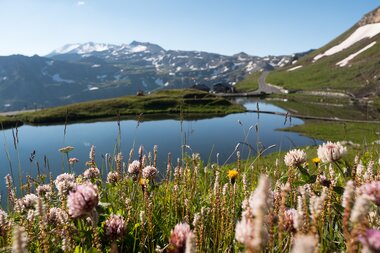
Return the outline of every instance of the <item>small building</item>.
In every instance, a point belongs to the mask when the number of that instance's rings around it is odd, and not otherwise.
[[[210,89],[207,85],[201,84],[197,84],[190,87],[193,89],[194,89],[202,91],[209,92],[210,90]]]
[[[144,96],[145,95],[143,90],[140,90],[136,92],[136,96]]]
[[[216,93],[235,93],[236,91],[235,87],[229,84],[225,83],[218,83],[213,85],[213,92]]]

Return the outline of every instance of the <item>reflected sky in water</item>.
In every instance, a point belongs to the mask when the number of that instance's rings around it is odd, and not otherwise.
[[[284,116],[265,114],[247,113],[239,113],[225,116],[198,120],[187,120],[181,121],[172,119],[149,121],[139,123],[135,120],[124,120],[120,122],[121,133],[120,138],[120,148],[127,160],[130,149],[135,146],[134,159],[137,159],[137,149],[141,144],[147,153],[153,150],[153,145],[158,145],[158,169],[163,173],[166,169],[167,153],[171,153],[174,161],[183,154],[181,147],[185,144],[189,146],[185,149],[188,153],[195,152],[200,154],[203,160],[216,162],[219,152],[219,163],[223,164],[234,151],[239,142],[248,144],[240,145],[243,160],[248,156],[248,146],[252,146],[251,155],[257,147],[267,147],[274,144],[277,146],[269,151],[286,150],[297,146],[314,145],[319,142],[295,133],[279,131],[277,129],[287,126],[302,124],[302,120],[294,118],[284,124],[285,120]],[[13,144],[12,130],[6,130],[2,132],[2,144],[0,148],[0,180],[10,172],[11,165],[16,176],[19,162],[24,176],[30,173],[36,175],[36,161],[40,164],[41,171],[47,171],[44,167],[44,155],[48,158],[51,170],[54,176],[64,171],[65,157],[57,149],[69,145],[76,147],[69,155],[77,158],[81,161],[74,166],[77,174],[82,173],[85,168],[84,164],[88,159],[88,155],[91,145],[96,145],[96,161],[101,168],[102,158],[106,153],[114,154],[118,141],[118,127],[117,122],[97,122],[95,123],[80,123],[68,125],[66,134],[64,138],[64,125],[44,126],[23,126],[18,129],[19,141],[17,152]],[[284,110],[260,100],[259,105],[260,110],[285,112]],[[244,103],[250,109],[256,109],[256,100],[244,99],[236,102]],[[35,150],[36,154],[32,164],[29,160],[30,154]],[[1,187],[2,195],[5,196],[5,189]],[[234,154],[230,161],[236,159]],[[10,166],[7,152],[10,157]]]

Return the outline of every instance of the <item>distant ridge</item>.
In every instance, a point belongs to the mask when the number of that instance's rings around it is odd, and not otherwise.
[[[168,50],[152,43],[134,41],[130,43],[118,45],[106,43],[98,43],[92,42],[67,44],[53,51],[45,57],[5,56],[0,58],[0,111],[10,111],[24,109],[42,108],[104,98],[110,98],[134,94],[141,91],[147,93],[161,89],[182,88],[190,87],[196,84],[202,84],[210,87],[216,83],[234,84],[254,72],[282,67],[293,61],[294,57],[289,55],[260,57],[249,55],[243,52],[232,56],[228,56],[205,52],[193,51]]]

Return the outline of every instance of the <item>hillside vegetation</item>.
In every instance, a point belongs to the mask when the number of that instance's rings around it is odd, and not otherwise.
[[[181,112],[185,114],[207,114],[224,115],[230,113],[245,111],[241,105],[234,104],[226,99],[204,92],[190,89],[176,90],[166,90],[144,96],[129,96],[113,99],[99,100],[46,109],[34,112],[23,113],[13,117],[6,117],[0,118],[0,120],[6,122],[10,120],[17,120],[26,123],[60,123],[65,122],[67,118],[70,122],[91,119],[107,118],[121,116],[147,114],[178,114]]]

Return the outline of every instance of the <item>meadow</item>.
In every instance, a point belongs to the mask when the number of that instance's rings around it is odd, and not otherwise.
[[[158,147],[146,151],[142,146],[126,155],[116,151],[113,157],[97,158],[95,147],[91,147],[88,162],[80,164],[70,153],[75,147],[67,146],[59,150],[66,161],[65,172],[54,179],[51,174],[40,174],[35,178],[27,176],[22,187],[16,187],[17,175],[7,175],[5,179],[7,187],[7,205],[0,213],[0,242],[1,252],[380,252],[379,212],[380,186],[379,151],[377,145],[345,146],[338,142],[328,142],[318,147],[308,147],[262,156],[264,151],[252,155],[246,160],[241,159],[238,145],[232,155],[237,156],[237,162],[232,164],[205,164],[197,153],[184,153],[182,159],[174,160],[169,153],[166,169],[157,168]],[[84,173],[77,175],[73,173],[74,166],[87,167]],[[133,161],[132,157],[136,151],[138,159]]]

